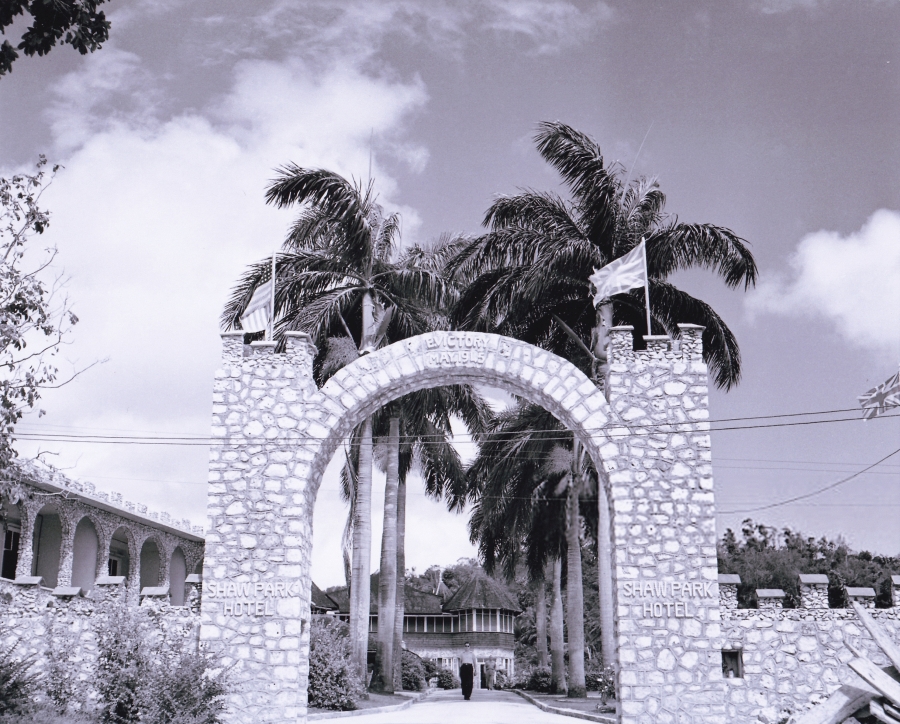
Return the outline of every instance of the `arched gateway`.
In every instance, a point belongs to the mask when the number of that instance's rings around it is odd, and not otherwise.
[[[719,724],[725,720],[712,475],[707,417],[707,371],[702,359],[699,326],[681,325],[681,340],[648,336],[646,350],[632,351],[631,327],[614,329],[610,349],[609,401],[586,376],[567,361],[520,341],[484,333],[434,332],[399,342],[356,360],[318,389],[312,377],[313,345],[305,334],[289,333],[286,354],[276,354],[273,343],[255,343],[245,357],[241,332],[224,334],[222,369],[216,373],[208,496],[208,527],[203,588],[201,642],[235,665],[229,715],[232,722],[305,722],[309,643],[310,579],[313,507],[323,471],[342,439],[367,415],[394,398],[419,389],[458,383],[490,383],[543,406],[574,432],[604,475],[612,516],[620,722]]]

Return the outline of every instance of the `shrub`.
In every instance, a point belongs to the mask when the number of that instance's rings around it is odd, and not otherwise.
[[[196,641],[191,637],[164,637],[145,611],[122,605],[111,605],[97,616],[98,657],[95,678],[98,695],[98,716],[102,724],[136,724],[141,721],[156,724],[219,724],[225,705],[226,673],[216,667],[213,658],[196,650]]]
[[[531,670],[526,682],[525,688],[532,691],[543,693],[549,693],[551,690],[551,684],[552,680],[551,669],[547,667],[538,666]]]
[[[511,688],[513,682],[507,675],[504,671],[498,670],[495,675],[494,688],[497,689],[504,689]]]
[[[332,617],[317,617],[313,619],[310,634],[310,651],[308,697],[310,706],[327,709],[340,710],[353,710],[357,708],[356,700],[364,696],[364,691],[353,669],[350,653],[350,644],[347,625]]]
[[[461,681],[450,669],[443,669],[437,673],[437,687],[446,690],[461,688]]]
[[[148,721],[154,724],[218,724],[224,711],[227,691],[227,675],[224,669],[215,669],[213,660],[207,655],[191,650],[182,650],[169,655],[165,663],[153,667],[152,679],[143,690],[141,697],[142,721]]]
[[[21,640],[16,639],[10,644],[0,648],[0,716],[27,714],[32,707],[33,703],[32,699],[36,691],[39,677],[33,669],[35,659],[34,655],[23,656],[16,653]],[[6,626],[1,626],[0,631],[0,640],[6,639],[10,632]]]
[[[104,724],[136,724],[141,718],[142,689],[152,678],[151,664],[153,643],[151,638],[148,618],[140,612],[122,604],[108,606],[96,616],[98,653],[95,678],[98,695],[99,720]]]
[[[615,698],[615,688],[616,684],[615,675],[615,671],[613,667],[604,667],[598,662],[592,661],[587,664],[585,675],[586,687],[588,691],[598,691],[602,697],[608,699]]]
[[[423,690],[426,686],[426,677],[427,671],[424,663],[422,659],[411,651],[403,650],[401,662],[402,672],[402,690],[415,691]]]

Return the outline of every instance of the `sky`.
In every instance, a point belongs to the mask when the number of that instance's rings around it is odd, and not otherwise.
[[[538,122],[559,119],[596,138],[608,159],[658,179],[678,219],[727,226],[749,242],[760,269],[760,283],[748,292],[729,290],[713,274],[700,270],[679,274],[675,283],[714,306],[735,333],[743,352],[743,377],[736,389],[710,395],[711,419],[766,417],[712,434],[720,533],[746,519],[846,540],[853,548],[900,554],[900,455],[819,495],[783,503],[849,477],[900,448],[900,420],[861,421],[855,398],[897,371],[900,355],[900,8],[898,0],[780,0],[591,2],[571,0],[463,0],[332,2],[277,0],[112,0],[105,6],[113,27],[103,49],[85,57],[64,46],[41,58],[21,58],[0,82],[0,174],[27,170],[42,152],[62,168],[43,198],[53,218],[39,245],[57,247],[53,273],[66,280],[64,293],[80,320],[61,354],[62,371],[90,368],[40,401],[45,416],[30,415],[18,428],[30,436],[134,433],[203,436],[209,432],[212,378],[220,355],[219,316],[230,289],[245,267],[279,247],[294,212],[266,206],[263,191],[279,166],[289,162],[375,180],[382,205],[402,215],[404,243],[427,242],[446,232],[475,234],[494,196],[524,188],[561,191],[557,177],[535,152],[533,137]],[[207,450],[201,446],[122,445],[32,440],[17,443],[22,456],[38,454],[72,476],[199,523],[204,521]],[[475,554],[465,534],[467,516],[448,513],[410,481],[407,562],[419,570]],[[313,577],[321,587],[343,582],[338,539],[347,513],[337,494],[336,461],[321,486],[315,516]],[[378,539],[383,478],[376,477],[374,527]],[[774,427],[771,423],[841,421]],[[772,416],[840,410],[829,415]]]

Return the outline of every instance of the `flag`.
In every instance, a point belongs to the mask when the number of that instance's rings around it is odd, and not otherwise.
[[[594,303],[596,307],[609,297],[637,287],[645,286],[647,282],[646,277],[644,239],[633,250],[600,269],[595,269],[593,274],[589,278],[595,289]]]
[[[864,411],[863,415],[865,419],[870,419],[886,413],[888,408],[900,407],[900,371],[882,384],[868,391],[863,395],[859,396],[858,399]]]
[[[246,332],[256,332],[268,329],[271,313],[273,284],[271,280],[256,288],[246,309],[240,317],[242,328]]]

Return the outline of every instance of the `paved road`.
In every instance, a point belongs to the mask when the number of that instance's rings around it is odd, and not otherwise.
[[[354,724],[572,724],[579,721],[573,718],[544,712],[515,694],[509,692],[476,690],[470,701],[465,701],[458,691],[438,692],[402,711],[356,716],[342,721]]]

